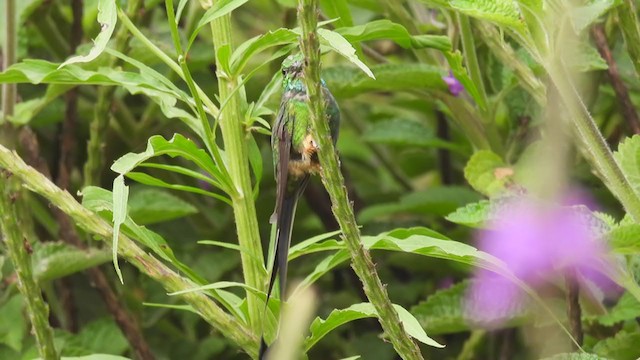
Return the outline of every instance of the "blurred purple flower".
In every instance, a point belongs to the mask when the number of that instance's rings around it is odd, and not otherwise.
[[[455,77],[451,71],[450,70],[449,75],[442,77],[443,80],[447,85],[451,94],[456,97],[461,93],[464,91],[464,87]]]
[[[502,205],[500,210],[496,215],[490,230],[481,231],[478,235],[479,248],[503,261],[510,271],[518,278],[533,287],[540,286],[571,270],[575,270],[583,276],[604,271],[606,250],[585,218],[585,214],[572,207],[544,207],[530,200],[521,199]],[[519,288],[507,278],[483,269],[478,271],[467,295],[466,314],[471,321],[487,327],[495,327],[511,316],[514,309],[520,308],[524,296]]]

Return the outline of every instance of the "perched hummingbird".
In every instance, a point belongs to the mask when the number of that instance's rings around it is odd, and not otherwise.
[[[318,145],[312,134],[312,126],[307,92],[304,82],[304,57],[300,54],[288,56],[282,63],[283,85],[283,92],[278,114],[272,129],[271,143],[272,147],[277,187],[277,196],[275,210],[270,222],[276,222],[276,238],[274,262],[267,295],[267,303],[273,288],[277,274],[281,274],[279,280],[280,300],[284,300],[287,272],[287,261],[296,206],[299,198],[305,189],[312,174],[317,174],[320,170],[320,166],[317,153]],[[335,146],[338,136],[340,113],[336,100],[322,80],[322,88],[325,105],[325,115],[329,125],[331,138]]]

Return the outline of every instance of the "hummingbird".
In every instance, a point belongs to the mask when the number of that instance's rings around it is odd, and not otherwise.
[[[267,294],[267,304],[271,295],[278,272],[280,300],[284,300],[286,285],[288,256],[295,213],[298,200],[304,191],[311,176],[319,173],[321,169],[317,153],[319,149],[318,144],[312,134],[312,124],[307,92],[304,82],[304,59],[301,53],[287,57],[283,62],[281,68],[283,78],[282,87],[283,91],[279,109],[272,131],[271,142],[277,187],[277,193],[275,210],[270,221],[276,224],[275,256]],[[325,119],[328,123],[333,144],[337,141],[339,131],[340,111],[337,102],[327,87],[325,81],[321,80],[325,111]],[[260,359],[266,349],[263,341]]]

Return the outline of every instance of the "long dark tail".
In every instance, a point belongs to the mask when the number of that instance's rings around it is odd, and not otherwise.
[[[294,193],[286,194],[283,199],[277,215],[276,232],[276,248],[273,266],[268,288],[265,309],[266,310],[275,282],[278,273],[280,274],[279,281],[279,286],[280,300],[284,303],[285,297],[288,261],[288,253],[291,241],[291,237],[297,204],[300,196],[306,187],[309,179],[308,175],[302,179]],[[265,359],[268,347],[262,336],[259,356],[260,360]]]

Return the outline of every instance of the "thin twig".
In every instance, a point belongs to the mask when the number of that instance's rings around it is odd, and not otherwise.
[[[610,50],[606,36],[602,25],[596,25],[591,30],[592,37],[600,54],[607,63],[608,65],[607,75],[609,80],[616,95],[621,112],[629,127],[634,133],[639,134],[640,132],[640,120],[630,97],[627,87],[621,78],[617,65]]]

